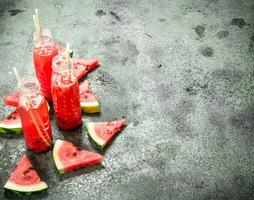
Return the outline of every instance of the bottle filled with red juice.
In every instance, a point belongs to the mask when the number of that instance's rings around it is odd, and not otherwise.
[[[53,40],[52,33],[48,30],[43,30],[42,29],[41,34],[40,38],[36,32],[35,32],[33,36],[34,45],[33,54],[35,72],[40,84],[42,93],[48,101],[52,101],[51,88],[52,67],[52,61],[54,57],[58,54],[58,51],[56,45]]]
[[[36,153],[48,151],[52,146],[53,141],[49,113],[49,109],[48,104],[44,97],[40,93],[40,86],[38,81],[35,77],[31,76],[24,76],[20,81],[19,85],[20,97],[19,105],[18,110],[21,120],[24,138],[28,149]]]
[[[55,56],[53,60],[53,65],[52,67],[53,69],[51,87],[53,103],[55,114],[56,120],[59,127],[64,130],[70,130],[75,128],[81,124],[82,117],[80,104],[79,87],[77,78],[73,75],[70,58],[64,54]]]

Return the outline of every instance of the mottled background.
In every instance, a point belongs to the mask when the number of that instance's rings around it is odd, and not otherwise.
[[[15,165],[23,154],[27,153],[41,177],[49,186],[48,192],[23,199],[48,199],[52,200],[87,199],[138,199],[166,199],[194,199],[249,200],[254,199],[254,79],[254,0],[125,0],[33,1],[27,0],[0,0],[0,98],[13,91],[17,84],[12,71],[14,66],[26,73],[33,73],[32,48],[32,35],[34,28],[32,17],[35,7],[40,10],[41,24],[52,31],[55,39],[60,42],[70,42],[77,55],[89,58],[100,57],[102,64],[100,68],[89,74],[88,79],[92,82],[91,86],[98,96],[101,103],[101,116],[82,116],[87,121],[112,120],[116,118],[127,117],[128,125],[109,147],[105,153],[105,160],[101,166],[92,167],[63,175],[58,175],[52,159],[52,152],[36,155],[26,150],[22,136],[0,136],[0,199],[5,199],[3,186]],[[82,128],[70,133],[64,133],[58,130],[53,119],[54,138],[62,138],[73,142],[82,148],[96,151],[89,143],[86,130]],[[0,118],[5,116],[13,109],[3,105],[1,99]]]

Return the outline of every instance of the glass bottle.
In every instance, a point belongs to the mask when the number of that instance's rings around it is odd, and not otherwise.
[[[51,86],[52,66],[52,61],[53,59],[58,53],[56,45],[53,40],[52,33],[48,30],[42,30],[42,40],[38,39],[36,32],[35,34],[34,32],[33,39],[34,44],[33,55],[35,72],[38,79],[40,83],[42,93],[48,101],[52,101],[51,90]]]
[[[51,87],[53,103],[56,120],[59,127],[64,130],[70,130],[77,127],[81,124],[82,116],[80,104],[79,87],[77,78],[73,75],[71,63],[71,59],[63,54],[54,57],[53,62],[53,67]]]
[[[49,114],[49,106],[47,102],[44,97],[40,93],[40,86],[38,81],[35,77],[31,76],[24,76],[21,80],[19,85],[20,99],[19,103],[18,110],[21,120],[24,138],[28,149],[34,152],[43,152],[49,150],[52,146],[53,140]]]

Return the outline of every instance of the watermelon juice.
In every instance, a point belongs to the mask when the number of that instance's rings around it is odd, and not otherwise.
[[[31,76],[26,76],[22,78],[21,85],[19,85],[20,93],[20,98],[18,110],[20,116],[25,142],[28,148],[29,149],[34,152],[43,152],[48,150],[51,148],[53,140],[48,108],[48,105],[44,97],[40,93],[40,88],[38,80]]]
[[[51,90],[51,86],[52,66],[52,61],[53,59],[58,53],[56,45],[53,40],[51,32],[47,30],[43,30],[42,33],[42,40],[38,40],[36,33],[34,35],[34,45],[33,54],[34,64],[36,75],[40,83],[42,93],[48,101],[52,101]]]
[[[70,130],[80,125],[82,119],[80,103],[79,86],[77,78],[73,75],[71,67],[67,65],[71,64],[64,55],[57,55],[53,60],[53,69],[51,87],[53,103],[56,120],[59,127],[64,130]]]

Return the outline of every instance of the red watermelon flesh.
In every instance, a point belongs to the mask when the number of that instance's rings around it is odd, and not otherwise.
[[[53,152],[53,156],[56,166],[58,170],[61,174],[66,172],[75,170],[80,168],[83,167],[89,166],[101,163],[104,158],[99,154],[91,152],[85,150],[81,150],[76,146],[72,143],[60,140],[57,140],[54,147]]]
[[[100,63],[99,59],[84,59],[78,58],[80,59],[75,58],[73,59],[72,60],[73,68],[73,72],[74,74],[77,78],[79,80],[86,75],[91,71],[100,65]]]
[[[16,91],[14,92],[13,92],[9,94],[3,98],[3,102],[4,104],[9,106],[18,107],[19,101],[19,93],[20,92]]]
[[[22,132],[22,128],[21,121],[18,111],[17,110],[9,114],[6,118],[1,121],[0,122],[0,133],[11,133],[20,134]]]
[[[80,91],[80,101],[83,102],[90,102],[97,101],[97,97],[95,95],[92,91],[89,85],[89,81],[87,80],[86,80],[82,83],[81,83],[79,87]]]
[[[86,125],[89,135],[99,148],[103,149],[112,139],[119,131],[121,131],[125,124],[125,119],[122,119],[120,120],[108,122],[87,122]]]
[[[87,59],[77,58],[73,58],[72,60],[73,68],[73,72],[74,74],[77,78],[79,80],[86,75],[91,71],[100,65],[100,63],[99,59]],[[66,48],[63,46],[59,44],[56,44],[56,46],[58,50],[59,53],[63,53],[64,52]]]
[[[6,189],[7,189],[20,192],[37,192],[43,190],[47,188],[47,184],[41,181],[40,178],[30,162],[27,156],[25,154],[18,163],[15,169],[6,183],[4,187]]]

